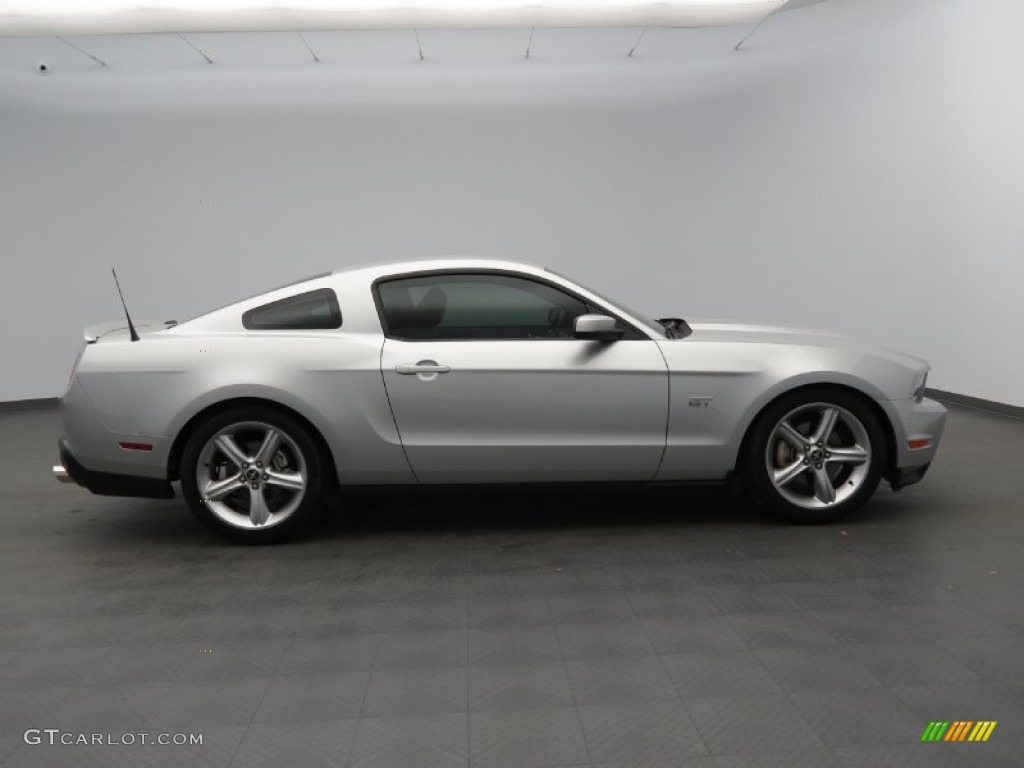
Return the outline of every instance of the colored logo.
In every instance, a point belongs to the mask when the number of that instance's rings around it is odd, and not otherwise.
[[[929,723],[921,738],[922,742],[946,741],[961,742],[965,741],[980,742],[987,741],[998,723],[994,721],[934,721]]]

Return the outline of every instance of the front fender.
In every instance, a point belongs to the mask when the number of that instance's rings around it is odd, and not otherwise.
[[[665,456],[655,480],[673,481],[725,479],[735,468],[744,437],[753,422],[767,405],[782,395],[795,389],[813,385],[842,386],[858,392],[880,405],[898,396],[909,397],[913,374],[904,366],[893,360],[841,348],[757,343],[688,342],[681,340],[661,344],[670,368],[671,403]]]

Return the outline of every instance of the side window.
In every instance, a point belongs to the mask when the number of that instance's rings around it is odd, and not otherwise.
[[[405,339],[509,339],[572,338],[574,318],[589,311],[585,303],[549,285],[524,278],[497,274],[468,274],[464,275],[426,275],[382,282],[378,287],[380,300],[389,335]]]
[[[336,329],[341,327],[342,319],[335,292],[330,289],[319,289],[276,301],[247,311],[242,316],[243,327],[252,330],[299,330]]]

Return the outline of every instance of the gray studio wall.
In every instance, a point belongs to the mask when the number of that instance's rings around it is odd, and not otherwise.
[[[0,311],[5,346],[0,401],[60,394],[85,324],[119,315],[107,267],[117,265],[135,318],[181,319],[305,274],[355,262],[446,254],[474,254],[544,263],[657,315],[768,320],[845,331],[926,357],[933,363],[932,387],[1024,406],[1024,357],[1018,353],[1024,310],[1017,299],[1024,276],[1024,231],[1020,212],[1024,183],[1024,96],[1018,82],[1024,59],[1013,32],[1024,27],[1024,7],[1012,0],[833,0],[772,18],[740,54],[730,51],[735,37],[709,30],[712,54],[685,61],[657,57],[671,37],[654,35],[647,55],[558,61],[558,56],[478,65],[432,61],[358,69],[111,73],[42,78],[28,73],[0,73],[0,224],[3,271]]]

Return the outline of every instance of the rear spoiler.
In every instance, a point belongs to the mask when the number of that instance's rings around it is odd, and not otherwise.
[[[84,339],[87,344],[92,344],[97,342],[101,336],[114,331],[127,328],[127,323],[123,320],[117,321],[110,321],[94,324],[86,327],[83,333]]]
[[[99,323],[88,326],[84,329],[83,333],[84,339],[87,344],[94,344],[103,336],[116,331],[128,329],[128,326],[125,320],[118,320]],[[168,320],[163,323],[161,327],[155,328],[156,324],[151,324],[147,323],[139,326],[139,328],[150,329],[147,333],[172,327],[179,323],[174,320]]]

